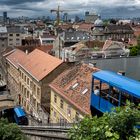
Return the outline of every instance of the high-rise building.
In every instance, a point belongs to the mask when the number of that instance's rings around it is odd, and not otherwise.
[[[95,13],[89,13],[87,10],[85,13],[85,22],[88,23],[93,23],[97,20],[99,16]]]
[[[63,17],[63,21],[66,22],[68,21],[68,13],[64,13]]]
[[[3,12],[3,22],[6,23],[7,21],[7,12]]]

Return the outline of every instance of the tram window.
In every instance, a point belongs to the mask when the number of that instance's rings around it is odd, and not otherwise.
[[[126,105],[126,103],[127,101],[132,102],[133,102],[133,97],[132,96],[128,94],[123,92],[121,95],[121,105]]]
[[[119,96],[120,92],[119,89],[118,89],[114,87],[110,87],[110,94],[109,98],[110,96],[110,101],[113,105],[118,106],[119,100]]]
[[[101,97],[107,100],[108,100],[109,94],[109,85],[105,83],[102,83],[101,86]]]
[[[99,86],[96,86],[94,89],[94,94],[98,96],[100,95],[100,91]]]
[[[94,84],[93,91],[97,90],[97,86],[100,91],[99,87],[100,89],[100,81],[95,79],[94,80]]]
[[[136,106],[138,106],[140,103],[140,99],[139,99],[135,97],[133,97],[133,101]]]

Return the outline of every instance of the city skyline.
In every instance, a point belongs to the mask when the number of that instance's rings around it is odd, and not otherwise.
[[[50,10],[52,9],[56,9],[59,4],[62,10],[63,9],[71,9],[74,11],[70,11],[70,14],[73,15],[77,14],[78,15],[84,15],[85,11],[87,11],[94,12],[99,14],[103,17],[122,17],[126,18],[137,17],[139,16],[140,8],[140,1],[138,0],[109,0],[111,1],[106,0],[102,1],[103,0],[70,0],[72,1],[66,0],[53,0],[55,1],[49,0],[21,0],[23,1],[15,0],[1,0],[0,3],[0,12],[2,15],[2,12],[7,11],[9,17],[30,16],[28,17],[41,16],[41,15],[44,16],[51,15]]]

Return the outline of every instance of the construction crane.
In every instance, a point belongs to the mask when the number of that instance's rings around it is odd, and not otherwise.
[[[59,5],[57,9],[51,9],[50,11],[51,13],[56,12],[56,25],[59,25],[60,21],[60,12],[63,12],[63,10],[60,10],[60,6]]]
[[[60,21],[60,13],[67,11],[78,11],[76,10],[71,10],[73,9],[67,10],[60,10],[60,6],[59,5],[57,9],[51,9],[50,11],[51,13],[55,12],[57,16],[56,17],[56,25],[59,25]]]

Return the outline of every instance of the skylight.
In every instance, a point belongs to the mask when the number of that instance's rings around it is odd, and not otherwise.
[[[73,89],[77,87],[77,86],[80,84],[76,83],[72,86]]]
[[[89,90],[87,88],[83,90],[82,93],[83,95],[87,93],[86,92]]]

